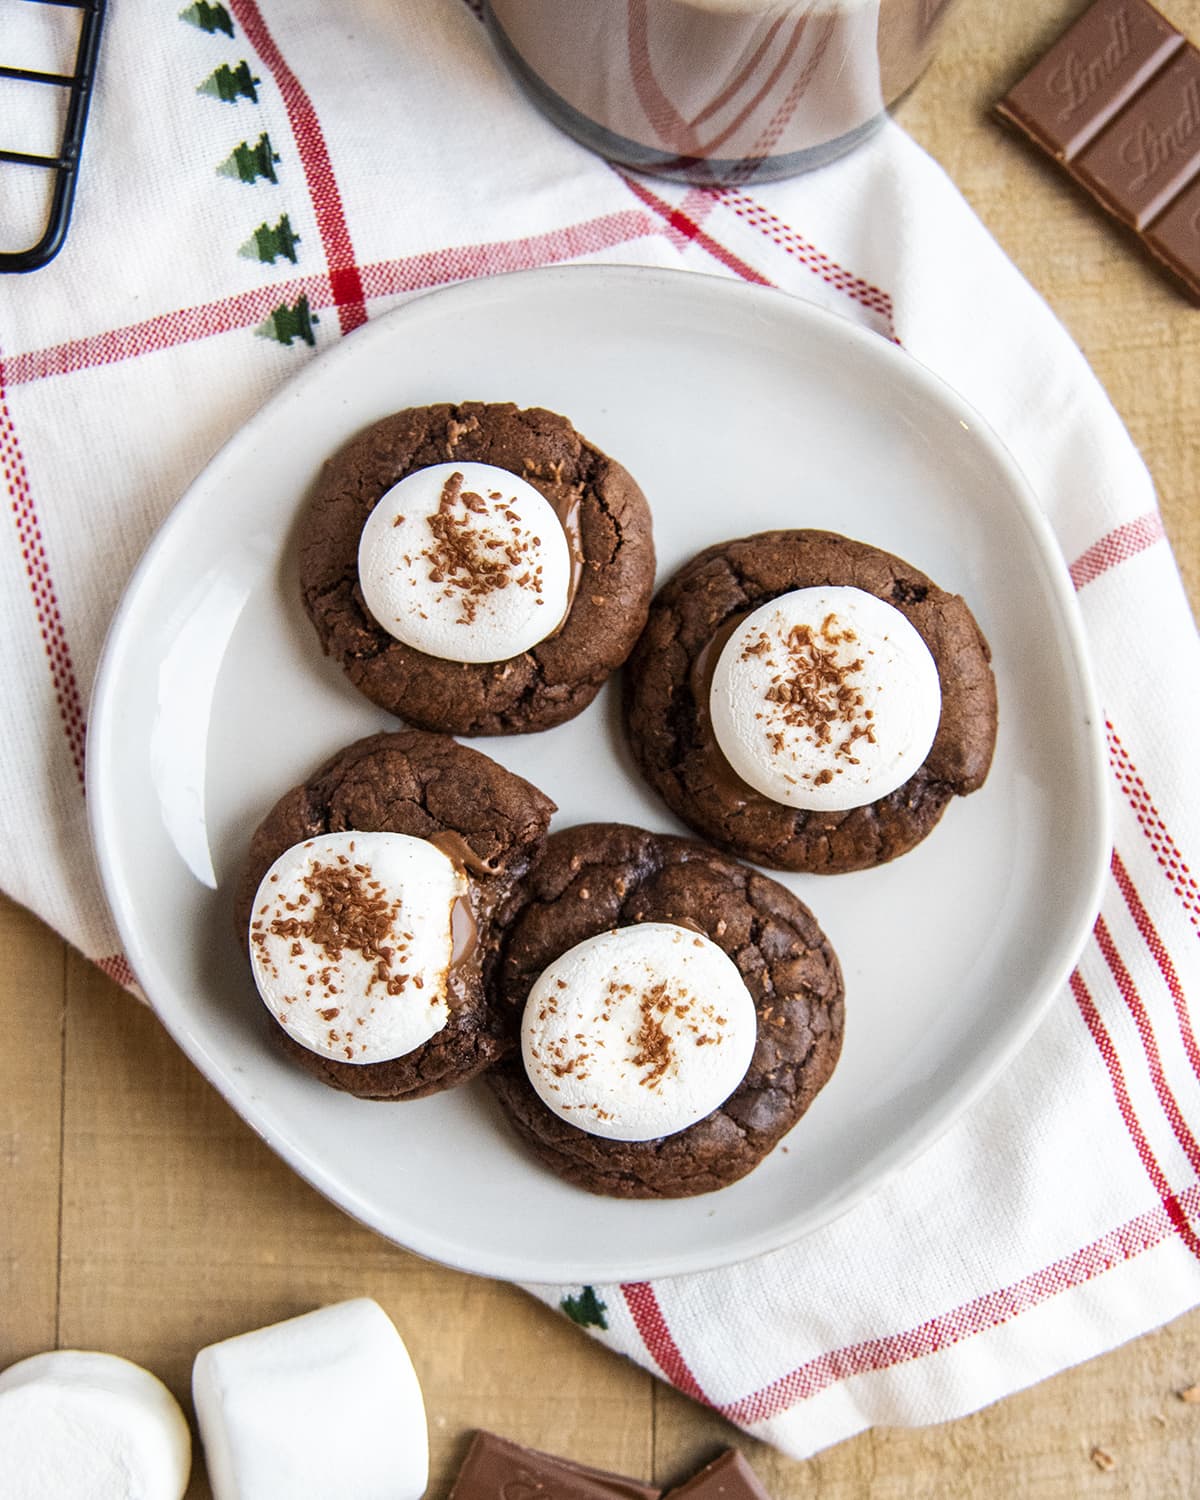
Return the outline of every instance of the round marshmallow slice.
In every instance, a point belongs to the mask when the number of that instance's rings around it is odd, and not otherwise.
[[[290,1037],[321,1056],[355,1065],[381,1062],[408,1054],[442,1029],[449,1019],[448,978],[454,955],[455,905],[467,899],[467,877],[455,862],[429,841],[396,833],[349,831],[318,836],[288,848],[272,865],[258,887],[250,921],[249,946],[254,979],[264,1003]]]
[[[566,531],[546,498],[528,482],[503,468],[481,463],[447,463],[424,468],[405,477],[382,496],[363,527],[358,552],[359,582],[368,610],[381,627],[396,639],[431,657],[466,663],[500,662],[522,654],[558,629],[570,606],[572,567]]]
[[[770,800],[809,810],[842,811],[870,804],[902,786],[924,762],[936,735],[942,709],[937,665],[921,636],[900,610],[858,588],[828,586],[791,591],[759,607],[738,625],[720,653],[711,683],[709,709],[713,735],[730,766],[747,783]]]
[[[715,943],[692,929],[665,922],[647,922],[599,934],[576,945],[549,965],[532,987],[522,1017],[522,1054],[527,1076],[540,1099],[555,1115],[593,1135],[621,1141],[644,1141],[675,1134],[708,1115],[732,1094],[746,1073],[756,1045],[757,1019],[754,1003],[735,964]]]
[[[0,1376],[0,1493],[8,1500],[178,1500],[187,1489],[191,1465],[191,1442],[187,1422],[175,1398],[151,1372],[116,1355],[90,1351],[64,1350],[39,1354],[8,1367]]]

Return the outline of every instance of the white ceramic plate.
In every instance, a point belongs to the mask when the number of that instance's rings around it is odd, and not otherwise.
[[[601,1282],[711,1267],[776,1247],[829,1220],[931,1142],[1010,1060],[1066,977],[1093,919],[1109,851],[1102,747],[1073,592],[1049,529],[1012,461],[980,418],[926,369],[876,335],[782,294],[698,275],[611,266],[539,270],[442,289],[366,326],[317,359],[234,436],[182,499],[142,560],[112,627],[95,689],[88,754],[89,805],[102,876],[129,959],[163,1021],[195,1064],[277,1152],[346,1211],[407,1248],[466,1270],[527,1280]],[[564,1185],[525,1156],[480,1083],[417,1104],[359,1102],[311,1080],[276,1054],[229,917],[230,889],[252,828],[275,798],[338,747],[388,724],[323,657],[298,601],[292,541],[296,513],[325,456],[371,421],[406,405],[469,399],[510,400],[559,410],[638,477],[654,509],[661,578],[708,543],[778,525],[827,527],[892,550],[968,600],[993,646],[1000,703],[1000,741],[986,788],[952,806],[927,842],[889,867],[838,877],[783,877],[811,906],[841,955],[847,986],[846,1040],[839,1068],[806,1117],[760,1169],[721,1193],[663,1204],[604,1200]],[[475,743],[558,801],[557,826],[604,818],[675,832],[679,826],[632,772],[611,683],[583,716],[551,732]]]

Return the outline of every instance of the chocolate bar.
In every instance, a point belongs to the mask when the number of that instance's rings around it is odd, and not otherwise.
[[[758,1479],[749,1463],[738,1450],[730,1448],[679,1487],[668,1491],[666,1500],[770,1500],[769,1495]]]
[[[476,1432],[453,1485],[449,1500],[664,1500],[659,1489],[632,1478],[584,1466],[573,1461],[533,1450],[483,1430]],[[668,1492],[665,1500],[771,1500],[746,1460],[737,1450],[727,1449],[694,1476]]]
[[[1145,248],[1177,276],[1194,302],[1200,298],[1200,52],[1148,0],[1096,0],[995,107],[998,116],[1021,131],[1109,213],[1134,232]]]
[[[595,1469],[524,1447],[486,1431],[477,1431],[451,1490],[450,1500],[660,1500],[660,1489],[627,1477]]]

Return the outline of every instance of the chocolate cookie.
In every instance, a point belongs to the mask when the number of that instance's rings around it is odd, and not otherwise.
[[[566,418],[545,410],[476,402],[409,409],[385,418],[348,443],[326,463],[301,524],[300,577],[303,600],[326,654],[340,661],[353,684],[374,703],[424,728],[468,735],[520,733],[545,729],[577,715],[627,656],[643,627],[653,586],[654,556],[650,513],[645,498],[629,472],[583,439]],[[577,579],[568,612],[556,631],[524,653],[500,662],[456,662],[425,654],[388,634],[367,611],[358,577],[358,546],[366,519],[387,490],[415,471],[450,462],[483,463],[506,469],[528,481],[554,508],[574,547]]]
[[[443,736],[407,731],[370,736],[336,753],[307,780],[282,796],[256,830],[236,889],[234,911],[239,941],[247,942],[256,891],[271,866],[286,849],[324,834],[347,831],[400,833],[436,843],[467,875],[467,924],[474,923],[474,936],[449,971],[449,1021],[418,1048],[392,1060],[357,1064],[320,1056],[276,1028],[280,1043],[291,1056],[326,1083],[367,1099],[413,1099],[460,1084],[486,1067],[511,1046],[507,1030],[485,997],[483,968],[491,949],[495,909],[530,865],[542,843],[555,805],[539,790],[480,753]]]
[[[952,797],[970,794],[983,784],[992,759],[997,725],[996,692],[988,645],[966,604],[903,561],[875,547],[821,530],[770,531],[710,547],[683,566],[657,593],[646,628],[627,666],[625,710],[629,742],[642,773],[679,817],[718,846],[769,867],[819,873],[852,871],[884,863],[911,849],[933,829]],[[708,689],[722,644],[732,627],[756,608],[790,591],[819,586],[850,586],[871,594],[900,610],[922,638],[936,664],[941,690],[941,714],[933,744],[921,766],[897,790],[867,805],[843,811],[812,811],[773,801],[738,778],[719,749],[709,720]]]
[[[528,992],[546,966],[575,945],[606,931],[644,922],[664,922],[692,928],[716,943],[736,965],[757,1012],[757,1041],[749,1068],[736,1090],[711,1114],[675,1134],[647,1141],[620,1141],[589,1134],[551,1112],[532,1090],[519,1056],[507,1058],[486,1076],[515,1129],[539,1160],[563,1178],[593,1192],[632,1198],[682,1197],[717,1190],[747,1174],[799,1120],[834,1070],[843,1033],[843,984],[839,961],[807,907],[779,883],[699,843],[618,824],[588,824],[551,835],[539,860],[501,909],[501,960],[492,973],[491,986],[515,1039]]]

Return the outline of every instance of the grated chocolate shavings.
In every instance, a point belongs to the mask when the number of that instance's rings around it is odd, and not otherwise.
[[[671,1037],[663,1027],[663,1019],[673,1008],[675,1000],[666,981],[660,981],[640,996],[640,1025],[635,1037],[631,1039],[638,1049],[631,1060],[633,1066],[648,1069],[640,1080],[644,1087],[656,1089],[675,1063],[675,1053]]]
[[[866,706],[864,695],[854,680],[865,665],[860,655],[847,660],[844,648],[856,644],[856,634],[848,628],[839,630],[836,614],[829,613],[817,628],[802,624],[793,626],[783,644],[786,660],[780,666],[771,655],[774,648],[769,634],[763,630],[743,647],[742,658],[765,657],[773,675],[765,696],[772,709],[772,719],[778,727],[767,732],[774,753],[784,752],[787,730],[800,730],[810,744],[829,748],[834,758],[855,765],[860,763],[853,750],[860,739],[875,743],[874,710]],[[828,785],[834,774],[828,767],[807,778],[819,785]]]
[[[539,596],[543,593],[542,568],[535,556],[541,540],[520,525],[518,515],[500,495],[484,496],[463,489],[463,474],[454,472],[445,482],[437,511],[426,520],[433,542],[420,555],[429,565],[429,580],[443,585],[438,600],[457,598],[459,606],[458,623],[471,624],[476,620],[481,600],[512,583]],[[473,515],[504,523],[494,528],[471,521]]]
[[[265,959],[268,936],[293,939],[292,953],[298,953],[300,939],[307,939],[329,963],[316,974],[306,976],[307,986],[319,982],[331,996],[337,994],[335,967],[346,950],[355,951],[375,966],[367,988],[380,984],[390,996],[402,992],[411,977],[406,973],[391,973],[392,960],[406,958],[407,941],[396,946],[394,933],[400,910],[400,900],[389,899],[382,884],[371,878],[365,866],[354,865],[342,854],[331,864],[318,864],[302,879],[308,894],[284,905],[288,913],[306,909],[303,916],[278,916],[250,937]],[[333,1019],[339,1011],[322,1012],[323,1019]]]

